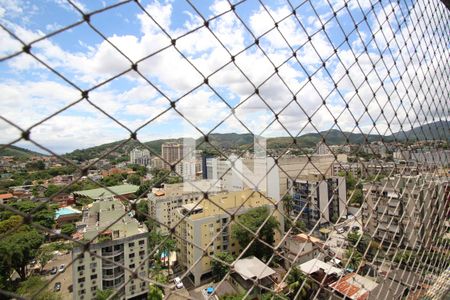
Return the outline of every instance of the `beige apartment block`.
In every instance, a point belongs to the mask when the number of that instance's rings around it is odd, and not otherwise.
[[[73,282],[73,299],[95,299],[97,291],[109,289],[119,290],[119,299],[145,299],[148,291],[148,283],[138,278],[148,278],[148,264],[146,260],[148,255],[147,242],[147,228],[129,215],[120,201],[112,199],[104,199],[94,202],[88,210],[83,211],[83,220],[77,224],[78,230],[77,235],[84,240],[94,240],[89,247],[89,251],[83,252],[83,247],[75,247],[72,251],[73,266],[72,270]],[[139,277],[131,280],[132,273],[121,266],[123,266],[135,271]],[[126,286],[122,285],[127,282]]]
[[[372,235],[379,241],[399,246],[411,248],[417,248],[421,246],[427,246],[432,239],[439,233],[440,229],[436,227],[435,219],[442,218],[445,211],[445,188],[444,181],[430,174],[424,173],[423,175],[411,176],[397,176],[385,179],[380,182],[364,184],[363,191],[366,196],[363,206],[363,220],[367,225],[368,233]]]
[[[164,187],[159,189],[155,188],[148,195],[149,216],[159,224],[159,229],[161,233],[168,233],[168,227],[174,226],[174,216],[175,210],[183,205],[192,203],[203,199],[204,192],[208,192],[208,194],[214,194],[222,191],[221,187],[221,183],[216,180],[201,180],[185,183],[165,184]]]
[[[231,233],[230,214],[240,215],[254,208],[266,206],[273,212],[274,207],[270,201],[260,193],[247,189],[242,191],[223,193],[210,196],[209,200],[205,200],[183,205],[175,211],[176,222],[180,222],[176,228],[178,255],[178,262],[187,269],[188,268],[196,286],[200,285],[203,279],[211,277],[211,259],[207,256],[203,256],[203,251],[197,247],[207,249],[209,256],[219,252],[227,252],[235,256],[239,255],[240,247],[237,241],[233,239]],[[280,213],[276,211],[273,216],[279,221],[281,231],[284,227],[284,221]],[[279,243],[282,233],[276,231],[275,236],[275,244]],[[211,245],[207,245],[212,241]]]

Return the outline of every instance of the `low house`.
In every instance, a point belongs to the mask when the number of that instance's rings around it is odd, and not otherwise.
[[[74,196],[70,194],[62,193],[61,193],[52,197],[52,201],[57,204],[58,204],[59,207],[71,206],[70,205],[74,204]]]
[[[301,264],[317,257],[327,248],[322,240],[313,236],[302,233],[292,236],[288,236],[285,241],[284,248],[286,258],[285,263],[286,268],[289,268],[293,265]]]
[[[65,207],[63,207],[56,210],[55,214],[55,218],[57,225],[57,226],[61,226],[62,224],[69,223],[76,221],[80,219],[82,215],[82,212],[69,206]]]
[[[0,203],[3,204],[7,204],[12,200],[14,200],[14,195],[10,193],[5,193],[7,194],[0,194]]]
[[[269,267],[263,262],[254,256],[250,256],[236,261],[234,266],[234,270],[231,274],[230,282],[234,288],[241,292],[246,292],[254,286],[254,281],[257,281],[258,286],[252,290],[252,294],[259,294],[260,290],[260,285],[271,289],[275,286],[276,274],[275,270]]]
[[[365,277],[359,275],[355,273],[351,273],[344,276],[335,282],[328,286],[339,296],[347,299],[358,300],[365,300],[369,298],[369,293],[375,289],[378,285],[377,283]]]
[[[299,267],[302,272],[308,275],[313,278],[319,282],[322,282],[325,287],[332,283],[338,280],[342,276],[344,275],[344,270],[333,265],[329,263],[327,263],[315,258],[308,261],[300,265]]]

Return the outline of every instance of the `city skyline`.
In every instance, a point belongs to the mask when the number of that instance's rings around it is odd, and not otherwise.
[[[227,118],[214,132],[247,132],[242,123],[256,134],[269,125],[267,136],[294,135],[332,128],[358,132],[378,131],[384,134],[400,131],[400,124],[415,126],[427,121],[448,120],[448,116],[437,111],[425,111],[419,108],[432,97],[441,102],[448,87],[434,84],[433,78],[441,78],[445,73],[438,61],[449,54],[449,48],[437,50],[439,59],[431,59],[428,47],[430,40],[417,38],[423,33],[428,33],[426,26],[411,26],[417,22],[424,24],[436,22],[430,17],[430,8],[421,1],[405,16],[403,5],[391,4],[386,7],[375,5],[370,17],[366,19],[360,9],[372,9],[368,0],[341,10],[337,1],[312,7],[308,4],[274,3],[263,5],[259,3],[238,3],[234,12],[226,1],[215,1],[210,5],[200,4],[200,11],[206,19],[219,14],[208,26],[224,44],[225,49],[205,27],[201,18],[187,3],[176,1],[143,1],[142,5],[171,37],[176,38],[200,26],[185,37],[180,37],[173,48],[171,41],[136,3],[128,3],[90,17],[91,25],[107,37],[109,41],[134,62],[162,48],[160,53],[138,63],[138,70],[166,96],[158,92],[133,70],[89,92],[89,100],[133,131],[154,118],[151,123],[137,133],[141,140],[202,135],[184,119],[186,118],[205,133]],[[51,114],[80,99],[82,93],[26,54],[20,54],[1,66],[3,82],[0,86],[3,117],[24,129],[42,120],[42,116]],[[129,68],[132,64],[84,22],[66,34],[58,34],[32,45],[31,52],[82,90],[88,89]],[[54,116],[31,130],[32,139],[59,153],[127,138],[130,133],[83,99],[65,111]],[[27,1],[4,1],[0,16],[4,27],[28,43],[83,17],[74,7],[61,1],[49,1],[42,8]],[[5,42],[0,54],[2,58],[22,49],[18,43],[3,28],[0,33]],[[1,129],[6,133],[0,142],[8,143],[21,132],[1,120]],[[101,8],[101,3],[95,4],[84,1],[74,1],[78,8],[85,12]],[[409,32],[415,32],[403,46],[389,41],[401,38]],[[184,118],[174,111],[169,102],[178,99],[188,92],[175,106]],[[397,17],[404,21],[401,31],[396,31]],[[426,92],[419,88],[424,81],[433,89]],[[410,110],[417,112],[417,119],[408,117]],[[353,22],[359,22],[358,32],[353,30]],[[279,21],[278,31],[273,27],[274,20]],[[419,19],[418,9],[427,11]],[[204,79],[200,73],[208,77],[208,85],[204,84]],[[234,107],[235,119],[227,105]],[[19,18],[24,11],[28,12],[27,18]],[[297,8],[295,17],[289,4]],[[436,23],[437,34],[443,29]],[[425,61],[431,69],[422,68]],[[234,63],[229,53],[236,56]],[[298,49],[294,58],[292,49]],[[321,20],[326,23],[323,31]],[[189,63],[197,67],[198,73]]]

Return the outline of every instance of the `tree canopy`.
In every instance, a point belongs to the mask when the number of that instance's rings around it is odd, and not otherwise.
[[[0,270],[7,275],[11,274],[12,270],[16,271],[22,279],[26,278],[27,271],[26,267],[36,256],[39,248],[44,241],[44,237],[35,230],[27,225],[22,225],[19,229],[8,235],[3,238],[0,244]]]
[[[214,275],[216,280],[218,281],[222,280],[229,271],[230,270],[229,266],[219,261],[212,259],[211,262],[212,272]],[[220,252],[215,254],[216,257],[226,263],[231,264],[234,260],[235,258],[230,254],[226,252]]]
[[[267,244],[272,245],[274,244],[275,240],[274,241],[275,230],[279,230],[279,222],[272,216],[268,217],[270,213],[268,207],[259,207],[250,210],[238,217],[240,223],[255,233],[261,227],[258,237]],[[251,243],[255,235],[239,224],[236,223],[232,225],[232,237],[237,240],[242,249]],[[272,252],[271,248],[257,240],[255,240],[248,249],[245,256],[249,256],[253,255],[260,259],[266,259],[270,256]],[[269,218],[263,227],[262,225],[267,218]]]

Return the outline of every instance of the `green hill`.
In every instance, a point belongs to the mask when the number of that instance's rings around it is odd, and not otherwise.
[[[0,150],[0,156],[13,156],[19,158],[28,158],[32,156],[47,156],[44,154],[40,153],[23,148],[11,145]]]
[[[449,122],[445,121],[426,124],[404,132],[402,131],[389,136],[385,136],[374,134],[368,134],[343,132],[339,130],[332,129],[318,133],[307,133],[295,139],[298,147],[314,148],[323,138],[328,145],[359,144],[382,140],[387,142],[396,140],[405,141],[407,137],[409,140],[439,139],[449,139]],[[203,143],[204,139],[199,137],[196,141],[197,145],[202,144],[197,147],[207,153],[216,154],[220,151],[251,149],[253,144],[254,136],[248,133],[243,134],[233,133],[213,133],[208,136],[208,143]],[[98,157],[117,146],[124,140],[75,151],[64,155],[68,158],[81,161]],[[292,138],[288,137],[274,137],[267,139],[267,146],[269,150],[285,149],[292,144]],[[121,157],[125,160],[129,152],[134,148],[140,146],[138,142],[134,141],[129,141],[111,153],[107,158],[116,158]],[[166,142],[181,142],[184,140],[180,138],[178,139],[159,139],[143,143],[155,153],[161,154],[161,145]]]
[[[450,121],[440,121],[432,123],[426,124],[409,130],[401,131],[390,136],[392,138],[403,141],[407,139],[411,141],[420,140],[450,140]]]

